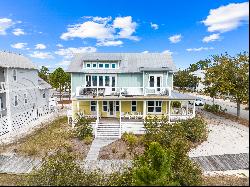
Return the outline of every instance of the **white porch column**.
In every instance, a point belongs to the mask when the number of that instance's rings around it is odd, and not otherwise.
[[[188,115],[188,102],[187,100],[186,111],[186,115]]]
[[[9,81],[10,76],[10,72],[11,70],[7,68],[6,69],[5,81],[6,83],[6,102],[7,116],[8,122],[7,120],[8,125],[8,129],[11,134],[12,130],[12,119],[11,115],[12,117],[11,112],[11,103],[10,92],[11,94],[10,85],[10,79]]]
[[[193,112],[192,117],[195,117],[195,100],[193,103]]]
[[[81,111],[80,110],[80,102],[81,101],[77,100],[77,112]]]
[[[120,120],[120,124],[119,135],[121,139],[122,133],[122,128],[121,115],[122,111],[121,110],[122,107],[121,106],[122,102],[120,100],[119,102],[119,106]]]
[[[171,100],[169,100],[168,105],[168,120],[170,123],[171,110]]]
[[[146,101],[143,101],[143,119],[147,118],[146,117],[146,113],[147,109],[146,105]]]

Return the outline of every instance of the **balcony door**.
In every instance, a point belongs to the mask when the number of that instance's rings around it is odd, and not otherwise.
[[[160,87],[162,87],[162,75],[149,75],[149,87],[151,88],[155,88],[156,92],[159,92],[160,91]]]

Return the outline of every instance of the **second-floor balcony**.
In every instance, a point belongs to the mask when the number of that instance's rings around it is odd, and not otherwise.
[[[160,96],[170,96],[171,94],[171,88],[169,87],[87,87],[81,86],[76,88],[76,97],[82,97],[109,96],[122,96],[126,97],[141,96],[155,95]]]
[[[4,82],[0,82],[0,93],[2,93],[6,91],[6,83]]]

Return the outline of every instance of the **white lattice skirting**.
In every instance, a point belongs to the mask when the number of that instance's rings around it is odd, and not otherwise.
[[[18,131],[23,130],[21,129],[28,125],[37,120],[41,117],[45,115],[49,114],[49,107],[46,105],[41,107],[28,110],[25,111],[21,113],[15,114],[11,116],[11,127],[9,127],[8,119],[9,118],[5,117],[0,118],[0,136],[2,136],[8,133],[18,133]]]

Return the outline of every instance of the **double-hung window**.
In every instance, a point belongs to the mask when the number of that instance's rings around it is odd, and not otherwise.
[[[162,111],[162,101],[148,101],[148,105],[147,110],[148,108],[148,113],[161,113]]]
[[[90,101],[90,106],[91,112],[95,112],[96,110],[96,101]]]
[[[106,112],[107,112],[108,107],[107,102],[108,101],[103,101],[103,111]]]
[[[137,110],[137,102],[136,101],[132,101],[131,104],[131,110],[132,112],[136,112]]]
[[[14,68],[13,73],[13,80],[16,81],[17,81],[17,72]]]
[[[14,96],[14,106],[18,106],[18,96]]]
[[[27,104],[28,103],[27,94],[24,94],[24,103]]]
[[[120,102],[118,101],[116,101],[116,111],[118,112],[120,109]]]

